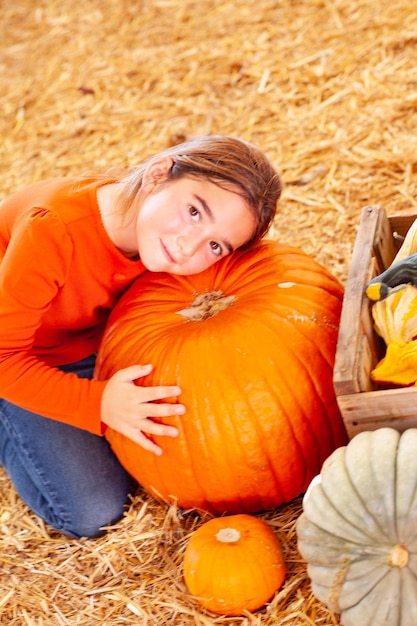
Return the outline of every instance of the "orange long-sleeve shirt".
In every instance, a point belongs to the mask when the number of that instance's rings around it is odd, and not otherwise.
[[[31,411],[101,435],[100,408],[105,382],[77,378],[76,374],[65,374],[54,366],[70,363],[84,358],[97,350],[110,311],[132,280],[145,271],[142,263],[127,258],[117,249],[108,236],[101,219],[96,196],[97,188],[113,179],[93,178],[61,178],[39,182],[22,189],[0,204],[0,397]]]

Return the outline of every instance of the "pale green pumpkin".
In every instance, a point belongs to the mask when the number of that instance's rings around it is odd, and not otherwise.
[[[336,613],[340,613],[343,626],[417,626],[417,429],[410,429],[401,434],[390,428],[383,428],[372,432],[363,432],[354,437],[347,446],[339,448],[325,461],[320,474],[312,482],[303,499],[303,512],[297,523],[298,546],[301,554],[306,561],[314,595]]]

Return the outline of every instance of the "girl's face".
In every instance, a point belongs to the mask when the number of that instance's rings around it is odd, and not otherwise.
[[[138,250],[142,262],[149,271],[188,275],[199,273],[247,242],[251,237],[255,229],[255,217],[245,200],[231,190],[222,188],[206,179],[184,178],[159,184],[155,178],[144,182],[141,201],[136,221],[136,235]]]

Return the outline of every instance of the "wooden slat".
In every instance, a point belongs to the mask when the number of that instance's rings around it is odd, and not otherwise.
[[[411,213],[404,215],[394,215],[389,218],[390,228],[392,233],[398,233],[399,235],[404,237],[411,226],[417,217],[416,213]],[[401,246],[401,241],[396,240],[396,243],[394,239],[394,244],[397,249]]]
[[[379,221],[378,226],[375,232],[375,238],[373,244],[373,253],[375,257],[377,270],[376,275],[386,269],[392,262],[396,253],[397,249],[394,243],[390,221],[387,217],[385,212],[382,208],[379,212]]]
[[[367,430],[373,430],[383,427],[391,427],[401,431],[413,427],[417,427],[417,388],[392,389],[350,394],[338,397],[338,401],[349,436],[352,437],[362,431]]]
[[[363,298],[365,285],[371,277],[371,270],[376,273],[382,271],[375,256],[375,243],[379,237],[381,221],[386,220],[385,210],[379,206],[370,206],[363,209],[360,224],[353,251],[349,274],[346,282],[334,371],[334,385],[337,396],[362,391],[361,381],[365,380],[361,367],[360,357],[364,352],[363,339],[364,335],[370,344],[365,352],[369,355],[375,354],[375,349],[372,343],[372,322],[370,318],[369,305]]]

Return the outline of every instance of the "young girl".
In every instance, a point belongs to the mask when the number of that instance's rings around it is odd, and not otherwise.
[[[211,136],[195,139],[162,152],[120,179],[109,176],[53,179],[35,183],[14,194],[0,205],[0,461],[25,503],[51,526],[73,537],[101,535],[100,528],[118,521],[136,484],[120,465],[103,435],[108,425],[154,453],[163,453],[153,442],[151,435],[177,436],[176,429],[152,420],[186,412],[184,405],[153,402],[181,394],[177,386],[141,387],[134,382],[150,372],[152,364],[133,364],[104,382],[92,379],[95,355],[110,311],[132,281],[147,270],[185,275],[201,272],[235,250],[258,241],[268,231],[281,191],[280,178],[264,155],[252,145],[231,137]]]

